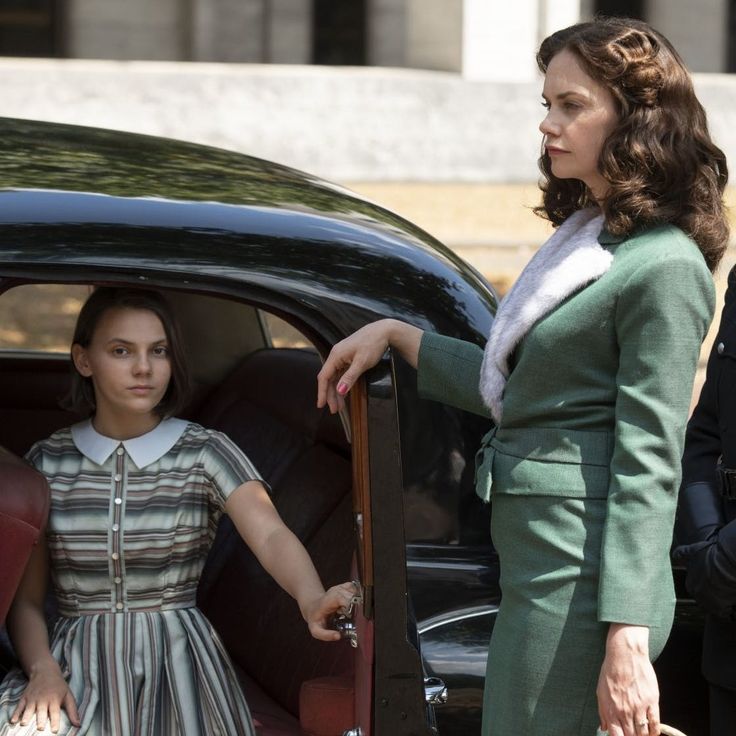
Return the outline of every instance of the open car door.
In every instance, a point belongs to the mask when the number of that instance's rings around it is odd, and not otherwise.
[[[358,543],[357,566],[362,584],[362,605],[358,606],[354,620],[358,651],[356,678],[356,727],[348,736],[427,736],[437,733],[432,706],[425,703],[425,684],[415,619],[411,614],[407,587],[401,459],[395,383],[391,365],[386,359],[352,389],[350,406],[352,432],[355,514]]]

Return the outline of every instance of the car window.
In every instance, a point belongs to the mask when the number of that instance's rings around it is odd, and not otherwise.
[[[8,290],[0,299],[0,350],[20,350],[28,352],[67,354],[79,311],[92,290],[93,286],[73,284],[24,284]],[[268,345],[277,348],[313,348],[312,343],[294,327],[276,315],[260,310],[261,324]],[[225,300],[210,300],[200,297],[198,306],[202,307],[205,301],[221,302]],[[174,299],[178,311],[183,311],[178,299]]]
[[[13,288],[4,293],[0,299],[0,350],[16,350],[35,352],[67,354],[78,313],[83,303],[91,291],[91,286],[57,284],[29,284]]]
[[[404,490],[405,535],[407,543],[447,545],[487,546],[489,542],[490,508],[479,499],[474,490],[475,457],[482,436],[490,429],[488,420],[468,414],[436,402],[423,400],[418,397],[415,371],[401,360],[395,360]]]
[[[297,329],[287,322],[273,314],[263,311],[261,313],[264,329],[271,346],[277,348],[314,348],[313,344],[300,332]]]

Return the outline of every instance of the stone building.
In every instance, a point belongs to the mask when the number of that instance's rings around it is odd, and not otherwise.
[[[61,57],[87,59],[196,61],[387,66],[458,72],[468,79],[510,82],[534,78],[533,51],[546,33],[597,13],[619,13],[645,18],[671,38],[694,72],[736,72],[736,0],[516,0],[512,3],[495,0],[154,0],[4,0],[0,6],[0,55]]]

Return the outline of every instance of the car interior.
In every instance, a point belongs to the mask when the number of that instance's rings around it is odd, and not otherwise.
[[[347,418],[316,408],[316,375],[322,362],[316,348],[289,323],[252,305],[230,299],[171,290],[166,292],[178,316],[195,384],[194,398],[183,417],[226,433],[243,449],[270,485],[274,502],[284,521],[304,543],[326,586],[356,578],[351,448]],[[325,643],[312,639],[294,602],[266,573],[242,541],[227,517],[223,517],[197,592],[199,605],[214,625],[232,657],[261,736],[338,736],[354,726],[354,679],[357,661],[369,668],[370,656],[351,647],[349,642]],[[58,406],[69,382],[68,345],[78,309],[91,289],[90,285],[24,284],[8,289],[0,298],[0,447],[21,458],[34,442],[80,419]],[[13,661],[6,636],[0,663],[0,675]],[[0,500],[8,496],[9,474],[0,477]],[[3,537],[6,525],[0,515]]]

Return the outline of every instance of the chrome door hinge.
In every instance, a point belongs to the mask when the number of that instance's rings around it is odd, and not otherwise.
[[[440,705],[446,703],[448,698],[448,690],[443,680],[436,677],[428,677],[424,679],[425,697],[425,702],[432,705]]]

